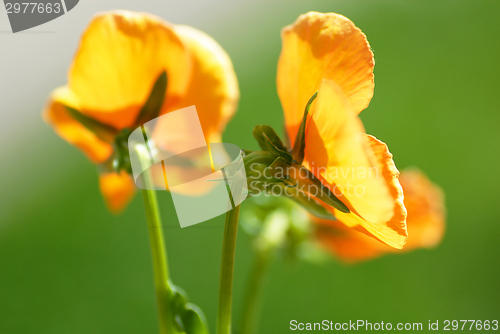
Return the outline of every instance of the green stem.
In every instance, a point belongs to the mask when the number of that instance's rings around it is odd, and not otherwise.
[[[174,326],[171,315],[172,313],[170,302],[172,292],[168,282],[169,278],[169,274],[166,250],[163,237],[163,232],[156,194],[154,190],[144,190],[143,188],[142,193],[146,212],[151,248],[155,284],[158,309],[159,324],[160,334],[174,333]],[[151,177],[146,170],[145,177],[146,188],[152,189],[152,182]]]
[[[232,294],[233,278],[235,257],[235,253],[239,214],[240,210],[240,206],[239,205],[227,212],[226,216],[224,232],[221,264],[219,290],[219,299],[217,321],[217,334],[231,334],[231,316]]]
[[[271,258],[270,249],[258,251],[250,270],[249,279],[247,284],[242,313],[241,334],[252,334],[256,332],[256,330],[259,318],[259,308],[261,300],[263,288],[263,277]]]

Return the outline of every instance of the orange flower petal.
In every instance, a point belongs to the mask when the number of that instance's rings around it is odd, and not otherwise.
[[[381,241],[392,247],[399,249],[403,248],[406,242],[407,236],[406,220],[407,214],[403,201],[403,190],[399,182],[399,173],[392,159],[392,155],[388,150],[387,145],[372,136],[367,135],[367,139],[371,149],[376,157],[376,169],[380,175],[376,178],[383,180],[389,189],[392,202],[395,204],[393,208],[392,218],[380,223],[374,224],[362,218],[362,216],[355,214],[346,214],[336,210],[334,214],[340,221],[349,226],[357,226],[362,227],[361,231],[366,230],[369,234],[374,236]]]
[[[380,171],[373,152],[368,145],[362,124],[358,117],[350,111],[348,104],[340,89],[333,81],[323,80],[312,112],[308,119],[305,136],[305,165],[348,206],[351,211],[356,213],[368,223],[374,225],[381,224],[390,220],[394,213],[395,204],[385,180],[379,175]]]
[[[318,226],[315,231],[315,237],[322,246],[339,258],[346,262],[354,262],[371,259],[381,255],[382,254],[393,248],[379,242],[373,238],[366,235],[344,225],[344,224],[337,220],[338,221],[324,221],[324,223],[327,227]]]
[[[95,163],[100,163],[108,159],[112,152],[112,146],[108,143],[101,140],[92,132],[69,115],[65,106],[78,107],[75,97],[67,87],[60,87],[53,92],[49,102],[43,113],[43,116],[46,122],[53,126],[56,133],[70,143],[78,147],[86,154],[89,159]]]
[[[78,97],[81,112],[97,120],[120,129],[132,125],[140,109],[147,99],[156,80],[163,70],[167,72],[168,82],[166,103],[172,103],[185,93],[189,78],[190,63],[183,44],[170,25],[158,18],[148,14],[124,11],[99,14],[92,21],[83,35],[69,73],[68,85],[73,94]]]
[[[109,210],[116,213],[122,211],[132,198],[135,192],[135,184],[132,177],[124,171],[117,173],[106,173],[100,175],[99,182],[100,189]]]
[[[194,28],[188,26],[176,25],[174,31],[186,45],[190,53],[192,61],[192,68],[190,81],[186,93],[180,101],[169,110],[175,110],[193,105],[197,108],[198,113],[207,142],[219,142],[221,134],[229,120],[235,112],[239,97],[239,91],[237,79],[229,56],[216,41],[206,34]]]
[[[442,239],[445,228],[445,217],[444,196],[442,190],[431,182],[423,173],[415,169],[407,170],[402,172],[400,180],[404,190],[405,196],[404,202],[408,212],[408,216],[407,221],[409,238],[404,250],[407,250],[423,247],[427,248],[436,246]]]
[[[408,239],[403,251],[408,251],[420,248],[428,248],[436,246],[442,239],[445,227],[445,211],[443,194],[440,188],[429,181],[424,174],[417,170],[402,171],[400,179],[405,195],[404,202],[408,212],[408,216],[406,220],[408,232]],[[331,221],[315,219],[317,224],[316,237],[323,246],[334,253],[344,261],[351,262],[370,259],[396,250],[377,241],[373,238],[343,225],[340,221]]]
[[[323,78],[333,80],[342,90],[350,104],[353,112],[358,113],[367,107],[373,95],[374,85],[373,71],[374,65],[373,55],[365,35],[347,18],[339,14],[310,12],[299,17],[294,24],[286,27],[282,30],[282,50],[278,64],[277,83],[278,93],[284,110],[290,142],[294,142],[297,130],[300,124],[307,101],[318,89]]]

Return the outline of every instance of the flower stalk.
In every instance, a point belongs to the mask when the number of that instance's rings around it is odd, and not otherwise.
[[[219,300],[217,318],[217,334],[231,334],[231,320],[232,298],[233,279],[236,243],[240,206],[240,204],[233,209],[227,212],[226,216],[223,240],[219,288]]]
[[[160,334],[173,333],[173,324],[169,316],[172,312],[170,305],[170,299],[172,291],[168,282],[169,278],[167,252],[163,238],[163,230],[161,222],[160,213],[158,209],[158,201],[154,190],[148,190],[142,189],[142,195],[144,202],[144,206],[146,210],[146,219],[148,223],[149,239],[151,246],[151,252],[153,263],[153,269],[156,294],[156,301],[158,305],[158,317],[160,328]],[[150,174],[145,177],[147,183],[152,182]]]
[[[262,298],[264,275],[269,265],[272,255],[271,249],[262,250],[257,252],[253,263],[251,267],[250,271],[243,304],[241,327],[240,326],[241,334],[255,334],[259,318],[259,310]]]
[[[279,249],[283,249],[287,242],[295,233],[294,222],[291,220],[301,221],[301,212],[290,212],[281,205],[279,209],[266,211],[265,215],[258,220],[262,221],[262,225],[254,241],[255,257],[249,272],[243,304],[240,328],[241,334],[255,334],[258,327],[259,315],[259,311],[263,295],[264,285],[264,277],[269,266]]]
[[[163,238],[163,231],[158,206],[157,199],[155,191],[142,189],[142,193],[146,212],[152,257],[153,268],[159,319],[160,334],[173,333],[173,325],[169,316],[172,312],[170,305],[170,299],[172,292],[168,282],[169,278],[169,273],[166,249]]]
[[[153,180],[149,170],[145,170],[144,175],[145,189],[142,189],[143,198],[145,209],[151,248],[154,279],[158,309],[159,326],[160,334],[169,334],[175,332],[172,314],[173,310],[171,306],[171,298],[173,294],[169,282],[169,273],[167,253],[164,241],[163,231],[156,193],[154,189]],[[145,147],[136,147],[141,154],[145,155]],[[144,157],[140,162],[144,162]]]

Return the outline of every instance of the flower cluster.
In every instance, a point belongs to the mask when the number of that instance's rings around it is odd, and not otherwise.
[[[277,87],[285,118],[287,141],[295,144],[287,148],[271,127],[258,125],[253,133],[263,150],[258,152],[246,151],[245,159],[250,190],[254,195],[264,191],[293,198],[321,218],[334,218],[315,220],[322,225],[341,226],[355,235],[369,235],[394,248],[401,249],[406,243],[407,235],[405,203],[398,171],[386,144],[366,133],[357,115],[370,104],[374,88],[374,58],[366,37],[350,20],[338,14],[310,12],[299,17],[297,21],[282,30],[282,51],[278,62]],[[207,142],[218,142],[229,118],[234,114],[239,96],[237,80],[229,57],[213,39],[194,28],[170,24],[149,14],[121,11],[97,15],[84,33],[68,75],[68,84],[54,91],[43,115],[60,136],[79,148],[95,163],[100,166],[100,189],[111,211],[121,211],[132,197],[135,187],[126,164],[125,140],[131,129],[157,116],[191,105],[196,105]],[[320,233],[320,240],[331,238]]]
[[[277,89],[286,125],[286,140],[282,140],[269,125],[257,125],[252,132],[261,150],[242,150],[249,195],[261,194],[288,197],[298,204],[282,199],[267,201],[254,200],[260,207],[248,205],[249,212],[242,214],[255,237],[257,257],[264,265],[274,249],[287,248],[293,253],[305,242],[316,241],[345,261],[365,260],[397,250],[436,246],[444,234],[445,211],[442,191],[417,170],[406,171],[401,176],[385,143],[365,132],[359,113],[368,107],[374,92],[374,57],[366,37],[350,20],[340,14],[309,12],[282,30],[282,49],[277,68]],[[211,37],[191,27],[170,24],[150,14],[116,11],[95,16],[84,33],[69,71],[67,85],[54,90],[43,113],[44,118],[62,138],[82,150],[91,161],[98,165],[100,189],[109,209],[114,212],[122,211],[136,191],[127,141],[134,128],[141,127],[148,148],[149,144],[143,125],[153,119],[179,109],[196,105],[206,143],[220,142],[222,132],[236,109],[239,97],[238,85],[231,61],[226,53]],[[161,332],[208,333],[202,310],[189,303],[183,291],[170,282],[156,196],[152,190],[143,190],[152,247]],[[223,334],[231,333],[231,300],[235,244],[240,206],[236,205],[227,214],[223,240],[217,332]],[[177,132],[188,133],[189,122],[177,129],[164,122],[157,122],[151,139],[160,147],[162,136],[172,135],[181,146],[192,147],[189,136],[177,136]],[[182,180],[187,168],[198,168],[197,161],[183,161],[173,169],[176,178]],[[243,329],[250,331],[254,293],[252,284]],[[215,159],[210,155],[203,167],[213,169]],[[189,195],[195,196],[205,191],[201,185]],[[148,173],[147,182],[156,182],[154,175]],[[169,188],[165,177],[163,189]]]

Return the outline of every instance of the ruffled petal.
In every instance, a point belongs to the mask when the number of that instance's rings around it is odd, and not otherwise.
[[[404,194],[404,203],[408,213],[406,219],[408,234],[408,240],[402,251],[408,251],[420,248],[428,248],[435,247],[442,239],[445,228],[445,215],[444,196],[442,190],[434,184],[421,172],[415,169],[402,171],[400,179]],[[336,256],[345,261],[352,262],[370,259],[388,253],[398,251],[379,242],[366,233],[360,233],[354,229],[349,228],[339,221],[332,221],[315,219],[316,226],[315,233],[317,240],[327,249],[333,252]]]
[[[367,140],[360,120],[350,109],[340,89],[333,81],[323,80],[319,90],[318,97],[307,123],[305,137],[305,164],[322,182],[356,214],[369,224],[374,225],[381,224],[390,220],[393,216],[395,203],[390,193],[388,185],[382,176],[374,154]]]
[[[239,91],[237,79],[229,56],[215,40],[203,32],[189,26],[175,25],[174,30],[188,48],[191,58],[191,76],[186,93],[176,105],[172,106],[170,110],[175,110],[190,106],[195,104],[207,142],[218,142],[225,127],[230,118],[234,115],[239,98]]]
[[[367,107],[373,95],[374,85],[373,69],[374,65],[373,54],[365,35],[348,19],[341,15],[333,13],[324,13],[310,12],[299,17],[294,24],[286,27],[282,30],[282,50],[278,64],[277,83],[278,92],[285,115],[287,129],[290,140],[293,144],[307,101],[318,90],[323,78],[332,80],[341,88],[353,111],[357,114]]]
[[[99,185],[106,204],[110,211],[117,213],[123,210],[133,197],[136,187],[132,177],[124,171],[117,173],[109,173],[101,174],[99,178]]]
[[[163,71],[167,72],[168,82],[165,103],[175,103],[185,92],[190,76],[190,62],[183,43],[169,24],[154,16],[144,13],[137,13],[126,11],[118,11],[96,15],[84,33],[69,72],[68,85],[73,94],[79,98],[80,112],[101,122],[119,129],[133,125],[140,109],[147,99],[156,80]]]
[[[92,162],[99,163],[103,162],[111,156],[113,148],[110,144],[98,138],[95,134],[73,118],[67,111],[65,106],[69,106],[74,108],[78,108],[78,103],[76,98],[66,86],[57,89],[52,93],[49,101],[43,113],[44,120],[53,127],[57,134],[70,143],[74,145],[83,151]]]
[[[383,180],[387,186],[389,190],[393,206],[392,218],[385,221],[374,224],[368,221],[358,214],[346,214],[339,211],[335,210],[334,214],[339,220],[348,226],[356,226],[358,230],[367,234],[372,235],[381,241],[394,248],[401,249],[405,244],[408,235],[406,225],[407,212],[403,202],[403,190],[399,182],[399,173],[393,161],[392,156],[388,149],[387,145],[372,136],[367,135],[367,139],[369,146],[376,158],[376,163],[377,179]]]

